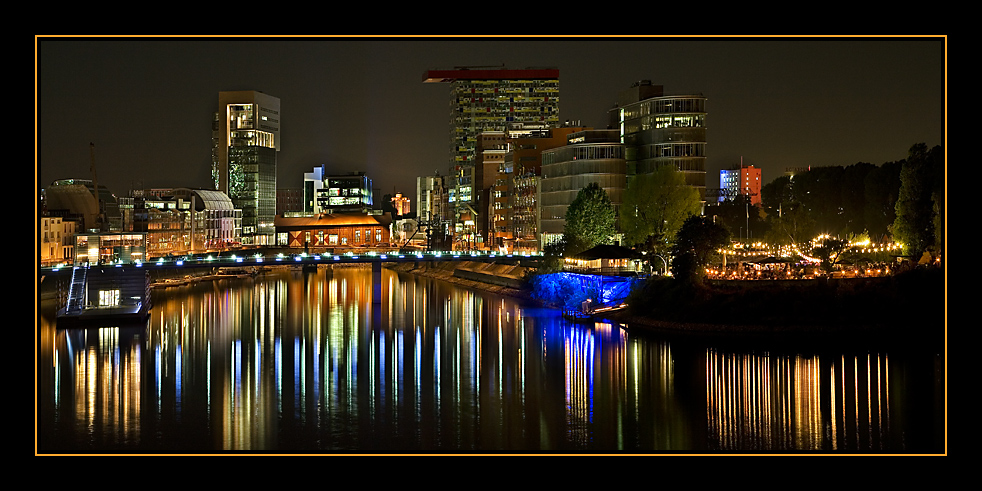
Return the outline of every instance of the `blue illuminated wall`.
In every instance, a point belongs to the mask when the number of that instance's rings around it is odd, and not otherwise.
[[[536,275],[531,280],[533,288],[533,297],[551,304],[572,308],[579,306],[585,299],[592,298],[596,306],[619,304],[626,299],[637,279],[629,277],[594,275],[565,272]]]

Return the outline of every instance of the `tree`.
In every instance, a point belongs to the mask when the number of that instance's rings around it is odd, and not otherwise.
[[[767,230],[766,214],[762,208],[750,203],[751,199],[745,195],[738,195],[733,198],[711,205],[707,205],[705,212],[706,217],[715,217],[715,221],[727,228],[731,235],[742,238],[763,240]]]
[[[822,270],[828,273],[832,272],[834,264],[838,261],[839,256],[848,248],[849,241],[844,239],[833,238],[824,234],[813,241],[813,246],[811,252],[812,255],[820,260],[820,266]]]
[[[926,251],[936,245],[936,236],[935,213],[942,211],[943,193],[938,191],[941,187],[938,182],[943,164],[943,156],[939,145],[928,151],[926,144],[920,143],[911,147],[908,156],[901,169],[900,176],[901,184],[895,209],[896,215],[892,230],[895,240],[903,244],[905,255],[919,257]],[[936,201],[941,202],[936,207]]]
[[[867,229],[872,237],[878,241],[888,233],[890,227],[895,220],[895,211],[900,184],[900,173],[903,161],[887,162],[869,172],[865,178],[864,187],[865,202],[864,215]]]
[[[623,203],[620,209],[620,226],[627,244],[636,245],[651,243],[652,238],[664,245],[670,244],[686,219],[690,216],[699,214],[701,209],[700,192],[687,184],[683,174],[670,165],[659,166],[653,173],[635,175],[630,179],[623,195]]]
[[[693,215],[686,220],[676,235],[676,240],[672,250],[672,266],[674,277],[691,282],[700,282],[704,274],[704,267],[708,265],[719,249],[729,244],[730,235],[726,228],[712,221],[707,217]]]
[[[616,213],[610,199],[605,190],[596,183],[592,183],[579,191],[577,196],[567,209],[565,218],[564,237],[567,254],[575,254],[607,242],[616,232]]]
[[[788,245],[799,246],[808,242],[814,236],[815,222],[802,204],[798,203],[783,203],[777,211],[767,215],[768,231],[765,235],[766,242],[777,245]]]

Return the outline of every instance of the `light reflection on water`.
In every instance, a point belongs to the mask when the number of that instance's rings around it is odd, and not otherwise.
[[[373,291],[370,269],[342,268],[311,273],[283,270],[256,277],[154,291],[154,312],[146,328],[58,330],[53,327],[53,305],[41,309],[38,342],[38,437],[39,452],[126,451],[189,453],[238,450],[288,452],[623,452],[813,451],[936,452],[935,421],[916,420],[934,408],[936,361],[916,363],[885,353],[801,355],[736,351],[679,341],[667,342],[608,323],[582,325],[565,323],[554,310],[527,307],[511,299],[383,270],[379,291]]]

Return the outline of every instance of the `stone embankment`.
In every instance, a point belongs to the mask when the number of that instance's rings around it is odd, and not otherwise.
[[[477,289],[507,296],[531,300],[529,293],[524,287],[526,271],[532,268],[508,264],[501,264],[470,261],[448,261],[444,262],[392,263],[385,264],[387,268],[397,272],[408,273],[441,280],[463,287]]]

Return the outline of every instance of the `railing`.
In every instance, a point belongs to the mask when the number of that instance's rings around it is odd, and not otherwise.
[[[73,313],[81,311],[84,306],[86,286],[87,267],[74,267],[72,273],[72,280],[70,285],[68,299],[66,305],[66,312]]]
[[[331,264],[354,263],[422,261],[496,261],[509,262],[537,260],[540,256],[531,254],[507,254],[471,251],[423,252],[404,252],[380,253],[372,251],[361,254],[349,252],[342,254],[314,254],[308,253],[265,255],[261,254],[243,255],[234,254],[218,256],[211,255],[164,258],[143,262],[139,261],[110,263],[101,265],[105,267],[145,268],[149,269],[170,268],[274,265],[299,264]],[[40,267],[39,272],[53,274],[65,268],[48,268]]]

